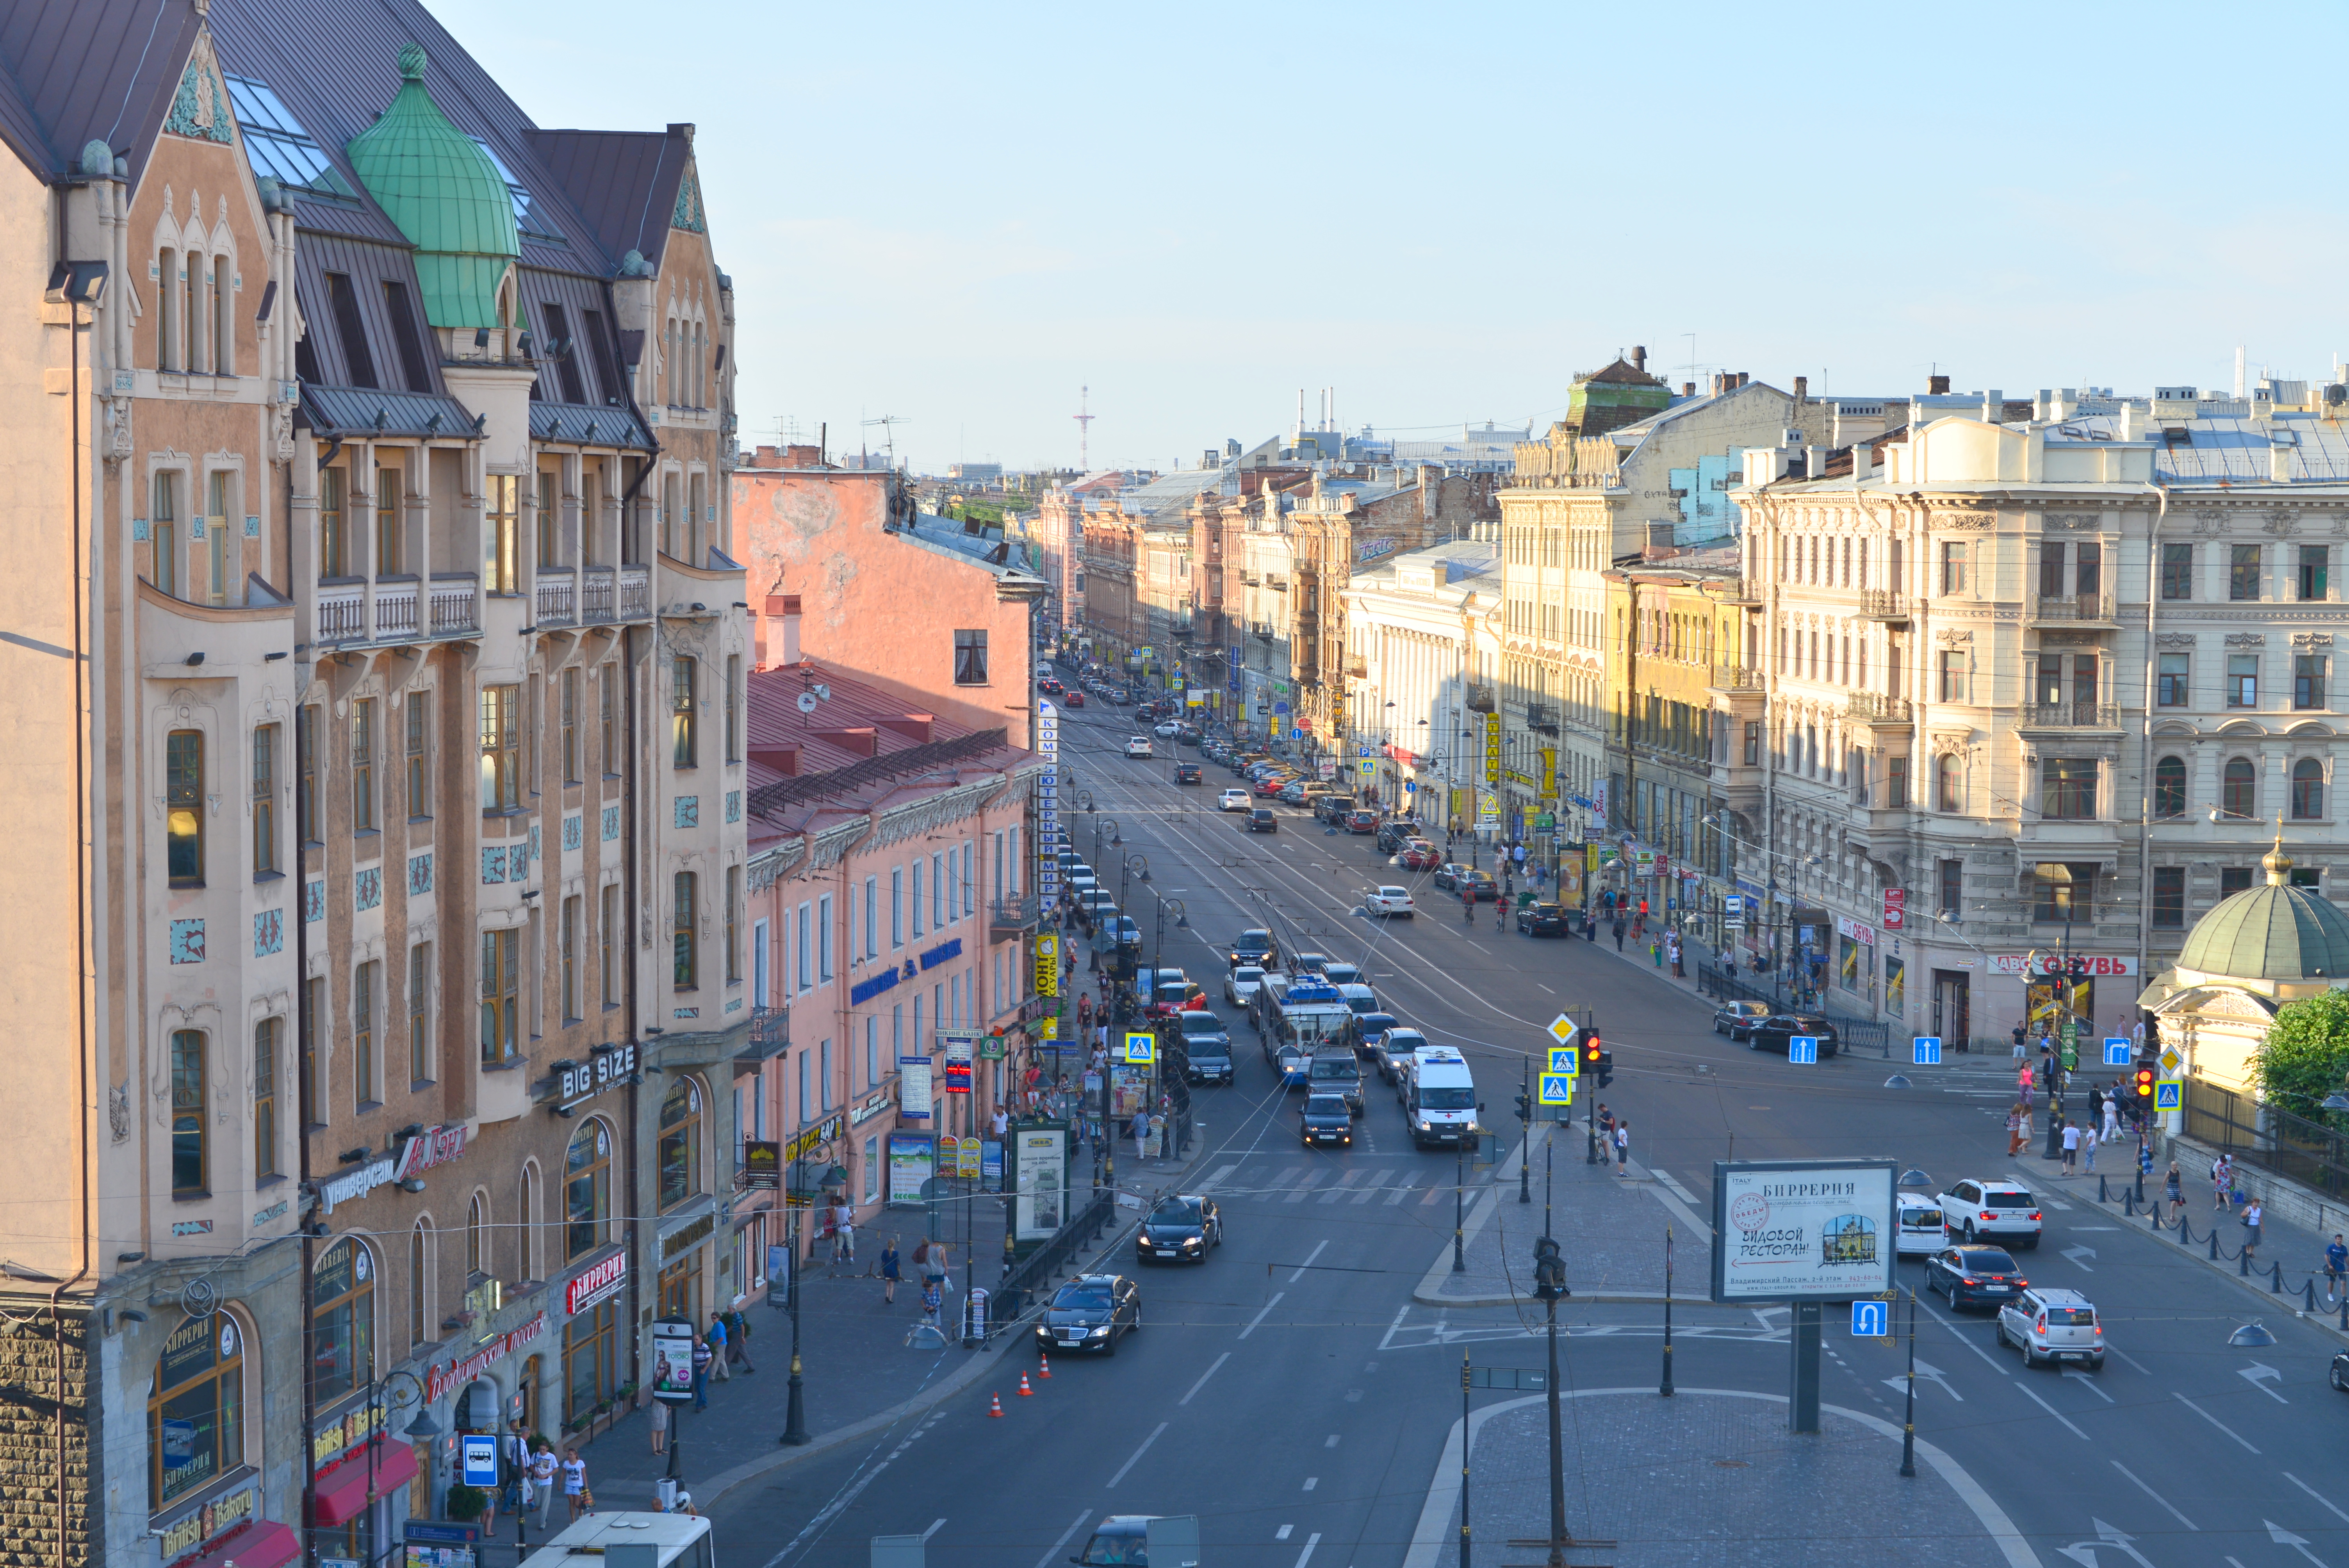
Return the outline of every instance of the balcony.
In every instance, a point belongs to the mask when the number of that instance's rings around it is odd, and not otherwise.
[[[1908,725],[1913,723],[1912,705],[1908,698],[1872,691],[1854,690],[1847,693],[1847,715],[1854,719],[1877,725]]]
[[[1040,918],[1040,899],[1039,895],[1030,895],[999,899],[990,902],[988,914],[990,935],[998,937],[1014,935],[1036,927]]]
[[[374,594],[375,625],[378,636],[387,640],[416,637],[419,626],[419,585],[414,577],[378,579]]]
[[[1275,640],[1275,630],[1272,624],[1266,622],[1253,622],[1250,627],[1252,634],[1260,639],[1267,641]]]
[[[2027,607],[2026,621],[2032,624],[2054,624],[2068,626],[2116,626],[2115,600],[2113,594],[2106,593],[2069,595],[2033,595]]]
[[[314,640],[322,645],[368,640],[365,603],[366,584],[359,580],[320,584],[316,598]]]
[[[1559,733],[1559,719],[1557,708],[1546,703],[1527,703],[1525,709],[1526,715],[1525,722],[1527,728],[1555,737]]]
[[[646,565],[624,566],[618,572],[618,618],[624,621],[650,619],[652,614],[651,596],[651,568]]]
[[[1714,689],[1733,691],[1758,691],[1764,689],[1764,673],[1761,669],[1717,665],[1713,667],[1710,686]]]
[[[1910,600],[1898,590],[1868,589],[1861,592],[1861,618],[1890,624],[1907,624],[1911,618],[1912,607]]]
[[[434,573],[429,601],[429,635],[436,637],[472,635],[479,631],[476,603],[477,579],[471,573],[452,574]]]
[[[582,617],[587,622],[607,622],[612,620],[616,601],[616,576],[611,567],[589,567],[582,576]]]
[[[1470,683],[1466,686],[1464,705],[1469,710],[1490,715],[1496,711],[1495,689],[1493,686]]]
[[[2118,730],[2121,727],[2118,704],[2090,701],[2061,701],[2023,705],[2017,721],[2018,729],[2092,730]]]
[[[535,575],[535,619],[539,625],[574,624],[578,617],[576,574],[568,569],[540,569]]]
[[[1345,665],[1346,673],[1350,678],[1360,679],[1367,678],[1369,672],[1369,665],[1366,659],[1350,659]]]
[[[761,1064],[781,1055],[791,1047],[790,1009],[786,1007],[754,1006],[750,1011],[750,1027],[742,1047],[733,1058],[735,1077],[741,1077],[757,1070]]]

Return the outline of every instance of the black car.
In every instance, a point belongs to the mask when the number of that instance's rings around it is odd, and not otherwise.
[[[1275,966],[1274,961],[1277,946],[1270,932],[1261,928],[1251,928],[1241,933],[1232,944],[1228,955],[1229,967],[1237,968],[1244,965],[1253,965],[1268,970]]]
[[[2331,1360],[2329,1377],[2332,1387],[2337,1391],[2349,1392],[2349,1352],[2337,1352]]]
[[[1184,1009],[1176,1016],[1182,1031],[1185,1078],[1192,1084],[1232,1083],[1235,1073],[1227,1028],[1216,1014],[1204,1009]]]
[[[1202,769],[1197,763],[1177,763],[1174,769],[1174,783],[1178,785],[1201,783],[1203,779]]]
[[[1515,928],[1518,933],[1537,936],[1564,936],[1568,934],[1568,921],[1565,910],[1559,905],[1550,903],[1540,903],[1520,908],[1515,914]]]
[[[1375,839],[1376,848],[1391,852],[1400,851],[1412,838],[1423,836],[1421,825],[1413,816],[1388,819],[1379,828]]]
[[[1716,1011],[1712,1021],[1714,1033],[1724,1035],[1733,1042],[1744,1040],[1750,1028],[1757,1022],[1769,1015],[1767,1005],[1756,1001],[1741,1000],[1726,1002]]]
[[[1978,1303],[1997,1304],[2014,1298],[2029,1284],[2010,1253],[2002,1248],[1982,1243],[1949,1248],[1931,1255],[1927,1262],[1927,1288],[1945,1293],[1953,1309]]]
[[[1478,902],[1494,902],[1499,898],[1498,885],[1490,873],[1454,862],[1437,868],[1432,879],[1436,888],[1465,894],[1472,892]]]
[[[1359,804],[1351,794],[1333,791],[1317,797],[1312,803],[1312,813],[1316,820],[1324,822],[1340,822]]]
[[[1199,1195],[1169,1194],[1161,1198],[1141,1227],[1136,1236],[1136,1255],[1138,1263],[1157,1260],[1204,1263],[1210,1249],[1222,1244],[1223,1232],[1219,1211],[1212,1200]]]
[[[1354,1117],[1341,1093],[1310,1092],[1300,1109],[1300,1130],[1303,1141],[1309,1146],[1327,1142],[1350,1147]]]
[[[1034,1335],[1040,1350],[1097,1350],[1105,1355],[1115,1355],[1118,1336],[1141,1326],[1138,1287],[1133,1280],[1114,1274],[1084,1274],[1072,1278],[1061,1287],[1039,1319]]]
[[[1270,832],[1278,830],[1278,820],[1273,811],[1268,807],[1256,807],[1250,809],[1246,824],[1247,830],[1254,832]]]
[[[1354,1021],[1355,1049],[1358,1057],[1371,1055],[1371,1045],[1389,1030],[1399,1026],[1399,1020],[1392,1014],[1381,1010],[1358,1014]]]
[[[1817,1038],[1817,1057],[1823,1060],[1837,1054],[1837,1037],[1832,1024],[1822,1016],[1794,1014],[1772,1014],[1750,1023],[1745,1037],[1750,1048],[1789,1054],[1791,1038],[1807,1036]]]

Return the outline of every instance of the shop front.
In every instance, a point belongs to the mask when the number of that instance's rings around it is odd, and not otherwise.
[[[581,1267],[564,1285],[564,1321],[562,1353],[563,1420],[566,1429],[575,1429],[591,1421],[600,1407],[614,1400],[622,1381],[623,1297],[627,1274],[627,1253],[616,1244]]]

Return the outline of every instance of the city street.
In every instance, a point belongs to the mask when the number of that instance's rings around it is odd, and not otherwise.
[[[1463,1166],[1474,1242],[1527,1291],[1547,1161],[1557,1162],[1554,1220],[1578,1294],[1559,1313],[1568,1529],[1618,1543],[1577,1563],[1888,1562],[1965,1563],[2349,1567],[2349,1484],[2336,1462],[2346,1408],[2326,1375],[2343,1338],[2276,1297],[2206,1268],[2082,1180],[2057,1186],[2034,1150],[2004,1157],[2008,1061],[1960,1057],[1939,1068],[1847,1056],[1800,1068],[1712,1034],[1709,1005],[1604,941],[1535,940],[1497,928],[1489,903],[1464,927],[1457,900],[1289,806],[1270,835],[1214,810],[1226,771],[1176,788],[1171,768],[1198,753],[1161,740],[1156,759],[1125,759],[1130,714],[1101,705],[1062,716],[1063,814],[1074,847],[1143,928],[1144,952],[1205,983],[1234,1026],[1235,1086],[1195,1092],[1201,1140],[1186,1183],[1221,1204],[1229,1241],[1201,1267],[1140,1269],[1143,1326],[1106,1358],[1056,1357],[1042,1381],[1031,1346],[1015,1346],[996,1372],[904,1424],[740,1485],[711,1509],[727,1559],[745,1568],[864,1564],[869,1536],[929,1532],[933,1562],[1038,1568],[1066,1560],[1106,1513],[1196,1513],[1207,1563],[1382,1568],[1456,1562],[1460,1366],[1542,1367],[1539,1305],[1444,1301]],[[2044,1203],[2044,1242],[2017,1257],[2033,1282],[2078,1288],[2097,1304],[2110,1356],[2101,1373],[2030,1367],[1998,1345],[1992,1317],[1924,1296],[1916,1318],[1918,1479],[1898,1479],[1907,1343],[1856,1337],[1828,1311],[1822,1436],[1785,1437],[1786,1313],[1724,1311],[1703,1303],[1710,1165],[1717,1159],[1827,1155],[1890,1159],[1946,1186],[1965,1176],[2022,1180]],[[1468,1057],[1492,1133],[1476,1164],[1413,1149],[1392,1094],[1371,1074],[1353,1147],[1309,1150],[1254,1034],[1221,1003],[1219,943],[1260,923],[1297,946],[1361,964],[1392,1012]],[[1514,1095],[1549,1019],[1565,1008],[1593,1015],[1616,1064],[1603,1100],[1630,1125],[1630,1192],[1592,1192],[1581,1121],[1538,1151],[1520,1205]],[[1471,1468],[1475,1563],[1538,1562],[1540,1549],[1506,1543],[1547,1532],[1542,1404],[1496,1388]],[[1639,1288],[1600,1289],[1577,1270],[1577,1230],[1608,1198],[1609,1248],[1636,1250],[1651,1222],[1655,1267],[1628,1256],[1607,1266]],[[1668,1224],[1675,1232],[1674,1403],[1661,1409],[1664,1306],[1652,1297]],[[1384,925],[1356,912],[1361,887],[1382,881],[1413,887],[1419,916]],[[2258,1317],[2276,1339],[2266,1348],[2231,1348],[2230,1333]],[[1130,1229],[1113,1233],[1105,1268],[1135,1274]],[[1164,1187],[1172,1167],[1132,1172],[1121,1153],[1120,1178]],[[1159,921],[1159,898],[1181,901],[1188,928]]]

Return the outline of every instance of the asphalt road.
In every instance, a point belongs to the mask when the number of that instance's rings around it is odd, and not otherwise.
[[[1234,1037],[1238,1082],[1196,1095],[1207,1157],[1195,1169],[1224,1210],[1229,1242],[1202,1267],[1142,1269],[1145,1324],[1110,1358],[1058,1358],[1031,1398],[1013,1392],[1031,1353],[907,1426],[739,1488],[713,1511],[728,1568],[864,1564],[869,1536],[931,1531],[932,1562],[1037,1568],[1065,1561],[1104,1513],[1197,1513],[1211,1564],[1389,1568],[1404,1561],[1459,1408],[1459,1363],[1541,1366],[1533,1309],[1424,1306],[1411,1295],[1452,1238],[1455,1159],[1412,1149],[1398,1107],[1372,1078],[1357,1143],[1346,1152],[1301,1149],[1290,1099],[1244,1026]],[[2002,1068],[1906,1068],[1914,1088],[1885,1088],[1886,1063],[1847,1057],[1800,1068],[1711,1034],[1709,1007],[1609,951],[1496,930],[1490,905],[1465,929],[1457,904],[1350,834],[1333,837],[1288,807],[1277,834],[1251,835],[1213,804],[1230,775],[1209,764],[1202,785],[1172,786],[1172,758],[1124,759],[1125,715],[1094,707],[1062,719],[1072,841],[1114,892],[1128,856],[1123,900],[1154,953],[1216,989],[1223,941],[1250,924],[1364,965],[1392,1011],[1467,1054],[1502,1145],[1516,1143],[1512,1096],[1559,1008],[1593,1009],[1618,1068],[1604,1100],[1631,1122],[1634,1154],[1667,1186],[1702,1198],[1716,1158],[1830,1155],[1891,1158],[1949,1183],[1967,1175],[2044,1181],[2041,1161],[2003,1157]],[[2336,1338],[2183,1258],[2168,1237],[2042,1186],[2047,1236],[2022,1263],[2033,1280],[2081,1288],[2098,1303],[2111,1355],[2102,1374],[2031,1370],[1995,1346],[1992,1320],[1927,1296],[1918,1317],[1918,1429],[1967,1470],[2023,1533],[2019,1552],[2044,1563],[2349,1567],[2349,1480],[2339,1462],[2346,1398],[2325,1386]],[[1674,1316],[1679,1385],[1783,1394],[1786,1381],[1785,1315],[1682,1305]],[[1652,1384],[1661,1357],[1661,1314],[1651,1307],[1590,1305],[1561,1314],[1566,1387]],[[1829,1323],[1825,1400],[1899,1424],[1906,1347]],[[1380,924],[1353,913],[1360,888],[1378,880],[1423,887],[1432,904],[1415,920]],[[1613,1562],[1671,1561],[1669,1520],[1651,1542],[1625,1539]],[[2230,1331],[2257,1315],[2279,1340],[2261,1351],[2229,1347]],[[1569,1455],[1571,1497],[1609,1479]],[[1181,901],[1188,928],[1158,920],[1159,898]],[[1805,1499],[1788,1499],[1788,1529],[1810,1529]],[[1113,1266],[1133,1272],[1129,1241]]]

